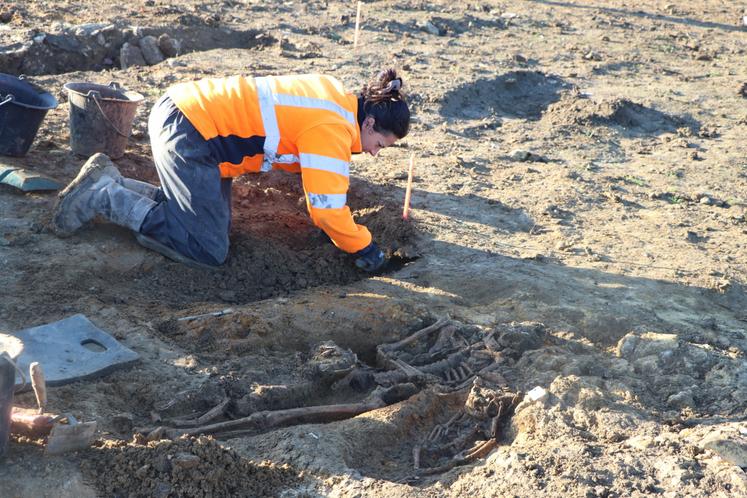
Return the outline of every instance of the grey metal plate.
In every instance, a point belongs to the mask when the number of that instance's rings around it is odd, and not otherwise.
[[[4,345],[13,343],[15,338],[23,342],[23,348],[17,360],[18,367],[26,374],[29,370],[29,364],[36,361],[40,363],[43,369],[47,385],[55,386],[104,375],[115,369],[130,364],[139,358],[138,354],[122,345],[111,336],[97,327],[81,313],[53,323],[18,331],[11,334],[0,334],[0,350],[4,350]],[[17,373],[15,385],[20,386],[23,382]]]
[[[0,183],[9,185],[19,189],[25,192],[32,191],[55,190],[59,190],[62,186],[53,180],[44,176],[18,168],[0,166]]]

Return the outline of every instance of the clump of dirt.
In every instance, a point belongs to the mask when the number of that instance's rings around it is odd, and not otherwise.
[[[386,203],[380,205],[355,211],[354,216],[358,223],[367,226],[374,236],[376,242],[391,255],[407,259],[413,259],[419,257],[420,253],[417,247],[417,243],[419,239],[419,233],[414,223],[402,218],[402,206]]]
[[[149,442],[134,440],[130,442],[109,440],[99,442],[98,446],[86,452],[81,467],[84,475],[103,496],[156,497],[260,496],[275,496],[281,490],[289,487],[300,481],[298,474],[288,465],[278,465],[267,462],[255,462],[239,456],[236,452],[219,444],[210,437],[202,436],[197,438],[183,438],[173,441],[168,440]]]
[[[545,112],[542,118],[543,122],[555,127],[580,126],[602,126],[614,128],[635,136],[645,136],[653,134],[672,133],[683,127],[688,128],[692,133],[696,133],[699,126],[692,118],[671,115],[623,98],[618,98],[596,102],[576,92],[566,92],[559,101],[550,105]]]

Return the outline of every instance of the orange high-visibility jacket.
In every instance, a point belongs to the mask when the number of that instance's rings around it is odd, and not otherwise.
[[[168,90],[168,94],[179,109],[207,141],[219,163],[222,177],[230,177],[277,168],[301,174],[307,205],[312,221],[328,235],[337,247],[348,253],[359,251],[371,243],[371,235],[367,228],[354,222],[347,201],[351,152],[361,152],[360,129],[357,120],[358,102],[356,96],[345,92],[340,82],[333,77],[320,75],[253,77],[238,76],[221,79],[208,79],[175,85]]]

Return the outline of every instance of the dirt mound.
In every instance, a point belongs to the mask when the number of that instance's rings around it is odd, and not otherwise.
[[[577,92],[568,92],[558,101],[549,106],[542,117],[542,121],[555,127],[574,126],[601,126],[613,128],[631,135],[646,135],[676,132],[679,128],[686,127],[697,133],[698,125],[692,118],[671,115],[626,99],[619,98],[597,102],[585,97]]]
[[[211,438],[203,436],[198,438],[183,438],[175,441],[133,442],[107,440],[84,454],[84,460],[81,467],[85,476],[105,496],[154,497],[264,496],[275,496],[282,489],[290,486],[299,481],[297,473],[287,465],[275,465],[269,462],[255,463],[220,445]]]
[[[303,200],[303,194],[297,176],[279,174],[236,185],[234,193],[234,215],[232,229],[232,244],[228,262],[215,271],[193,270],[174,271],[173,264],[169,263],[147,271],[143,275],[149,284],[170,289],[178,288],[188,291],[179,298],[187,301],[219,299],[231,303],[248,302],[277,295],[284,295],[293,290],[323,285],[345,285],[367,276],[355,268],[352,257],[336,248],[323,233],[310,222]],[[355,192],[349,200],[356,221],[367,226],[382,249],[390,255],[411,257],[415,255],[418,233],[414,225],[401,219],[401,207],[388,201],[380,201],[381,194],[365,196]],[[368,207],[358,209],[361,204]]]
[[[536,120],[542,116],[542,112],[551,104],[559,100],[561,91],[570,87],[567,83],[555,76],[536,71],[512,71],[492,79],[481,79],[459,87],[449,92],[443,97],[440,113],[446,117],[462,119],[482,119],[495,115],[500,117]]]

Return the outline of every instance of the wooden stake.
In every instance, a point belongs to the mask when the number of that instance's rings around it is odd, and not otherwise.
[[[405,196],[403,212],[403,219],[407,221],[408,217],[411,194],[413,177],[414,167],[414,151],[410,157],[408,179]]]
[[[360,17],[362,4],[362,1],[358,1],[357,6],[356,21],[355,25],[354,44],[354,50],[358,49],[357,48],[359,36]]]
[[[32,387],[36,397],[38,408],[38,413],[40,414],[44,413],[47,403],[47,393],[44,373],[41,365],[37,362],[32,362],[29,367]]]

